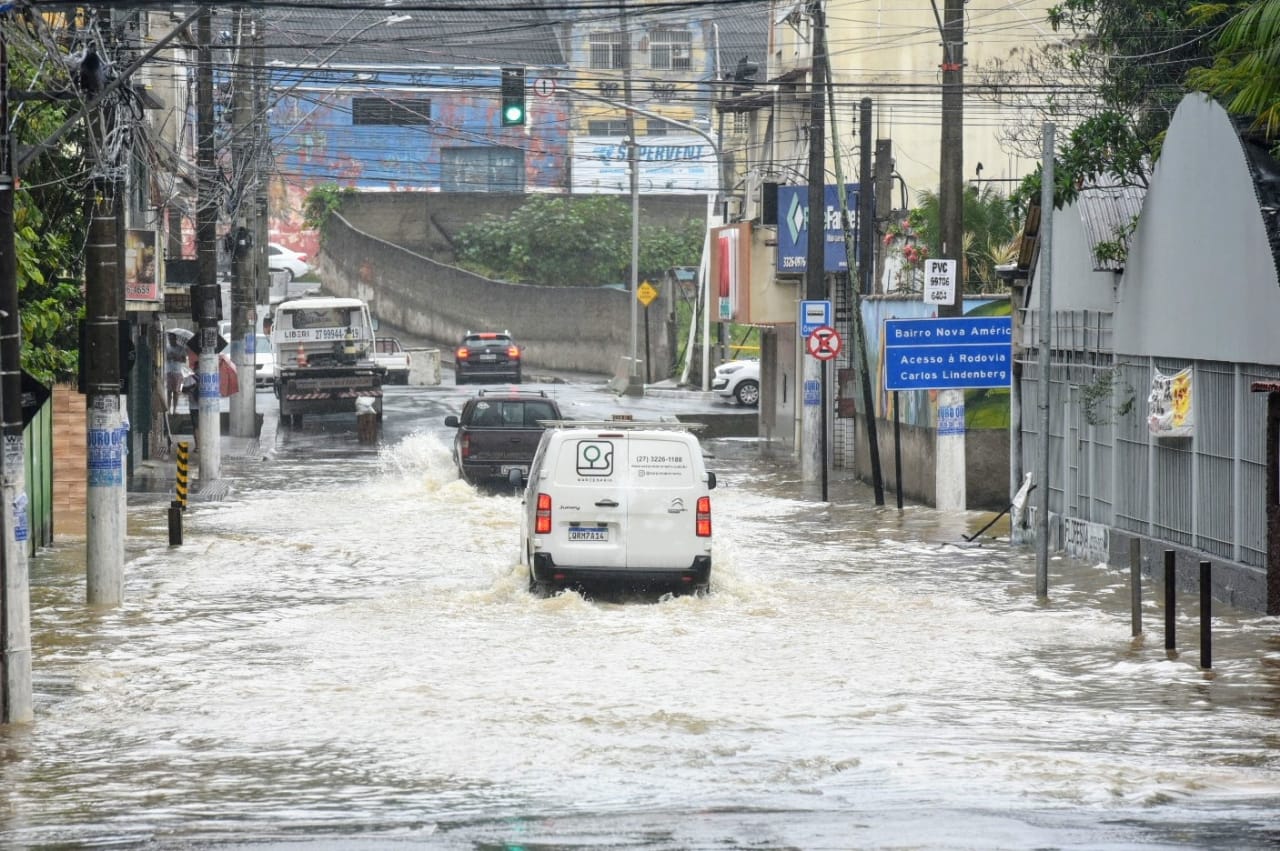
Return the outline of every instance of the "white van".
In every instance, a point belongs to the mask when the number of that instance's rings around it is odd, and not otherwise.
[[[711,569],[712,525],[710,490],[716,486],[715,474],[706,471],[701,446],[692,431],[702,425],[671,423],[620,421],[595,422],[565,421],[548,423],[531,463],[526,484],[522,517],[521,562],[529,567],[529,589],[537,594],[564,587],[608,583],[632,588],[701,591],[708,589]]]

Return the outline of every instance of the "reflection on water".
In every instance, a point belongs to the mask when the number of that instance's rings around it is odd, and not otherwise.
[[[475,491],[455,476],[444,431],[413,434],[381,452],[315,458],[300,448],[246,473],[228,501],[191,507],[181,548],[169,548],[162,504],[133,507],[125,606],[101,613],[83,608],[83,549],[64,544],[32,563],[37,724],[5,732],[0,840],[4,847],[132,845],[249,847],[262,840],[394,841],[439,848],[1027,848],[1265,848],[1280,840],[1280,652],[1273,621],[1226,612],[1217,624],[1214,671],[1199,671],[1194,651],[1168,658],[1159,633],[1129,639],[1128,590],[1121,573],[1059,559],[1052,564],[1050,604],[1034,601],[1034,555],[990,540],[980,547],[957,546],[975,523],[918,507],[876,508],[860,485],[837,481],[831,505],[815,504],[788,464],[761,458],[753,444],[725,441],[708,445],[716,473],[713,593],[699,597],[533,598],[517,562],[519,497]],[[1194,642],[1195,612],[1181,612],[1186,638]],[[1151,599],[1146,623],[1162,622]]]

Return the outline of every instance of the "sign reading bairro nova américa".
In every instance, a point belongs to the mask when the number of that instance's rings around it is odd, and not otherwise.
[[[909,319],[885,319],[885,390],[1009,388],[1012,380],[1012,339],[1011,316]]]

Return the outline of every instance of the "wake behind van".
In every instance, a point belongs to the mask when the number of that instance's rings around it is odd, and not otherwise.
[[[715,474],[706,471],[701,446],[691,430],[702,426],[648,422],[614,421],[591,423],[565,421],[551,424],[543,434],[528,473],[522,517],[522,563],[528,566],[530,590],[539,593],[562,587],[609,584],[633,588],[702,591],[710,587],[712,528],[710,492],[715,486]]]

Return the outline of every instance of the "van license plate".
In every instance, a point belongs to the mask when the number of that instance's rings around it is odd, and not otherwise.
[[[568,531],[568,541],[608,542],[608,527],[570,527]]]

